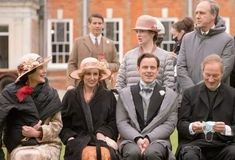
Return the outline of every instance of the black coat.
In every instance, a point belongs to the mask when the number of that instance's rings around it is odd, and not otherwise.
[[[94,132],[90,133],[87,126],[86,119],[82,106],[81,99],[83,98],[80,93],[82,89],[82,85],[79,85],[77,88],[67,91],[62,101],[63,108],[62,110],[62,114],[63,128],[60,135],[61,139],[66,146],[65,155],[65,159],[79,160],[82,152],[82,150],[85,146],[95,144],[96,139],[94,138],[97,132],[103,133],[104,135],[109,137],[115,140],[117,139],[118,131],[117,131],[115,114],[116,108],[116,100],[112,92],[103,88],[102,85],[99,86],[89,104],[91,112],[93,123]],[[75,140],[70,140],[67,144],[67,142],[70,137],[75,137]]]
[[[38,123],[39,120],[44,120],[49,117],[53,115],[61,110],[61,102],[58,95],[57,91],[49,86],[47,80],[46,83],[41,84],[34,88],[33,94],[27,96],[22,102],[19,102],[16,96],[16,91],[22,86],[18,84],[13,83],[5,87],[5,88],[0,95],[0,128],[5,128],[4,138],[4,142],[6,146],[8,151],[10,152],[16,147],[22,143],[21,141],[24,137],[22,134],[22,126],[26,125],[33,126]],[[26,141],[24,145],[30,145],[37,144],[37,141],[34,139],[30,139],[30,141]]]
[[[204,84],[200,84],[186,90],[185,91],[183,97],[181,106],[179,110],[178,117],[178,122],[177,126],[179,138],[179,143],[177,153],[178,153],[182,146],[189,143],[194,144],[200,146],[213,146],[224,145],[234,143],[235,136],[225,136],[218,133],[214,133],[214,140],[210,143],[206,141],[203,133],[192,135],[189,132],[189,126],[191,122],[198,121],[207,121],[209,113],[209,104],[207,94],[207,90]],[[212,116],[212,121],[223,121],[227,125],[231,127],[232,133],[235,133],[235,89],[222,83],[218,89],[218,94],[214,103],[212,112],[213,118]]]

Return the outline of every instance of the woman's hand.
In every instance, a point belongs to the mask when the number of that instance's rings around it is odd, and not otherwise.
[[[42,131],[37,130],[33,127],[29,126],[23,126],[22,129],[22,135],[26,137],[30,138],[34,137],[32,138],[38,138],[42,136]]]
[[[177,58],[177,54],[173,52],[170,52],[170,55],[175,58]]]
[[[40,119],[37,124],[32,127],[36,129],[36,130],[40,130],[41,128],[42,121]]]
[[[38,138],[40,137],[41,139],[42,135],[41,126],[42,122],[40,119],[37,124],[32,127],[30,126],[22,126],[22,135],[29,138],[34,137],[34,138]]]
[[[100,140],[105,141],[105,136],[101,133],[97,133],[96,136],[97,140]]]

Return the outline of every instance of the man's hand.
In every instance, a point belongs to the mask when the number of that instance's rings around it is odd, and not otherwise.
[[[143,148],[145,148],[145,150],[146,150],[150,143],[148,138],[144,138],[144,141]]]
[[[199,121],[195,121],[197,122],[193,122],[192,125],[192,130],[196,133],[202,133],[203,131],[203,124]]]
[[[215,132],[224,133],[225,131],[225,123],[223,122],[215,122],[215,126],[214,124],[213,128]]]
[[[139,138],[137,142],[137,144],[139,147],[141,151],[141,154],[143,154],[145,150],[144,145],[145,147],[145,140],[143,138]]]

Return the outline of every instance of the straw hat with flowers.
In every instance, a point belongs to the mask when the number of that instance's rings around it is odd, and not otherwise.
[[[31,53],[24,55],[20,60],[20,62],[17,68],[18,76],[15,82],[17,82],[25,75],[36,68],[44,64],[49,62],[51,59],[51,57],[48,57],[44,59],[39,55],[35,53]]]

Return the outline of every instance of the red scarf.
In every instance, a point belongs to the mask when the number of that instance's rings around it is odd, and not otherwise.
[[[18,97],[19,102],[22,102],[26,97],[28,95],[32,94],[33,90],[33,88],[28,86],[25,86],[21,87],[21,88],[17,90],[16,95],[17,99]]]

